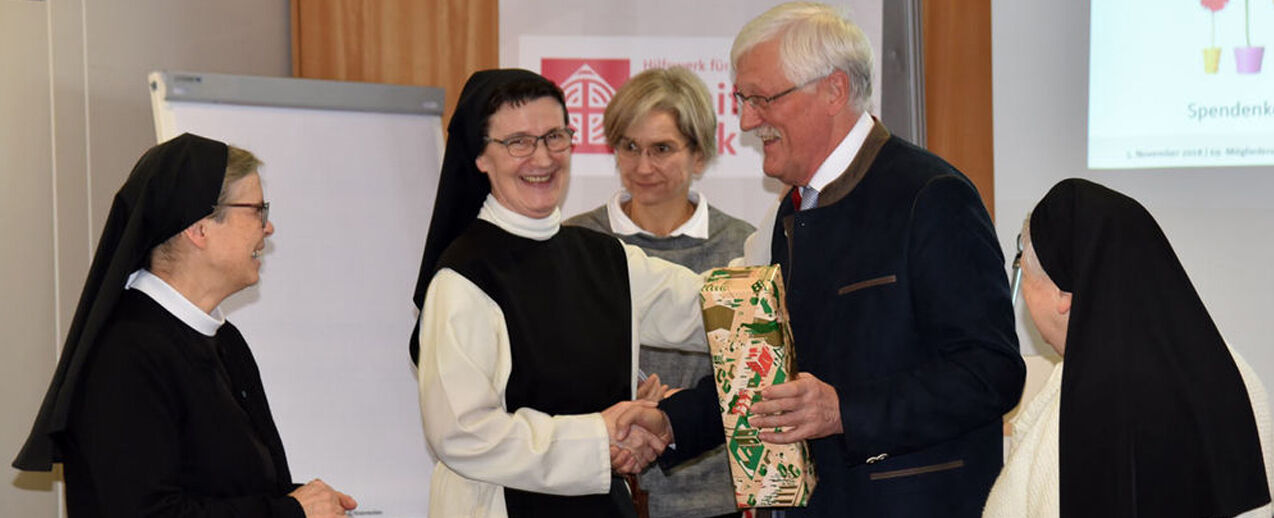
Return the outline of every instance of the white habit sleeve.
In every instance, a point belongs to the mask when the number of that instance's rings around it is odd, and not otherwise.
[[[551,416],[525,407],[511,414],[506,410],[504,392],[511,369],[509,338],[503,314],[498,305],[469,280],[450,269],[441,269],[431,282],[422,312],[420,335],[419,385],[424,429],[430,449],[448,470],[473,481],[549,494],[572,495],[607,493],[610,487],[609,439],[603,419],[597,414]],[[436,472],[434,477],[450,475]]]
[[[647,256],[640,248],[625,244],[624,249],[627,255],[634,327],[638,344],[696,352],[707,352],[707,344],[703,326],[699,296],[703,281],[701,276],[682,266],[657,258]]]

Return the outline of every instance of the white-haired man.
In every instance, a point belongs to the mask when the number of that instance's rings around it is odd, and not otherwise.
[[[977,516],[1002,463],[1001,416],[1019,400],[1024,378],[1003,258],[989,217],[974,187],[959,171],[936,156],[895,137],[867,112],[871,91],[872,50],[859,29],[835,8],[815,3],[787,3],[774,8],[748,23],[735,40],[732,52],[741,129],[755,133],[764,144],[763,172],[792,187],[747,243],[747,264],[781,264],[800,374],[792,381],[768,388],[752,410],[762,415],[751,422],[763,431],[761,439],[779,444],[809,439],[819,483],[806,508],[785,510],[786,516]],[[674,395],[661,404],[677,445],[660,461],[669,466],[723,440],[712,380],[706,379],[693,389]],[[663,416],[635,413],[629,418],[658,430]]]

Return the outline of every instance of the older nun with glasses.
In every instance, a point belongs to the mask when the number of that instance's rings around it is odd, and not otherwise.
[[[1271,420],[1265,390],[1253,370],[1226,343],[1161,229],[1147,210],[1131,198],[1093,182],[1073,178],[1057,184],[1033,210],[1022,233],[1021,288],[1038,333],[1063,357],[1043,389],[1014,417],[1011,453],[989,496],[984,517],[1270,517]]]
[[[218,305],[227,297],[257,282],[266,238],[273,234],[258,170],[260,163],[250,152],[189,133],[152,147],[141,157],[113,202],[54,376],[29,438],[13,465],[22,470],[48,471],[55,462],[64,463],[68,517],[239,517],[335,518],[356,507],[354,500],[319,481],[294,485],[253,356],[240,332],[225,319]]]

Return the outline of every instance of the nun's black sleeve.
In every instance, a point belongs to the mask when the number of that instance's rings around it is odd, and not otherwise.
[[[73,518],[174,516],[191,517],[304,517],[300,504],[286,494],[293,489],[280,442],[264,398],[256,366],[240,334],[228,323],[213,337],[198,335],[138,291],[125,291],[113,319],[99,340],[79,397],[73,406],[70,427],[64,442],[69,515]]]

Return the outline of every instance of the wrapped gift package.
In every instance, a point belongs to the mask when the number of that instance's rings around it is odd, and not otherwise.
[[[702,310],[712,359],[736,501],[739,507],[782,507],[805,506],[816,484],[814,468],[806,442],[782,445],[766,443],[759,439],[759,430],[750,424],[752,404],[761,400],[761,389],[788,380],[796,372],[789,323],[783,303],[783,286],[779,265],[757,267],[721,268],[710,272],[701,291]]]

